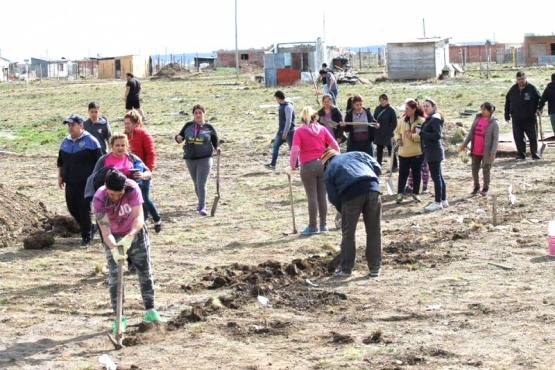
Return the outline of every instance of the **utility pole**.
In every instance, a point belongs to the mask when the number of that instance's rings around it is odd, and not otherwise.
[[[422,19],[423,25],[423,38],[426,38],[426,29],[425,22],[425,18]]]
[[[236,53],[235,57],[236,67],[236,77],[238,81],[239,79],[239,59],[238,40],[238,35],[237,6],[237,0],[235,0],[235,43]]]

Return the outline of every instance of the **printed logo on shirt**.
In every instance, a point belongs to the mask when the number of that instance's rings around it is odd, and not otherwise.
[[[119,216],[123,216],[132,212],[132,210],[129,204],[123,204],[119,209],[118,217]]]
[[[84,147],[86,143],[84,141],[80,141],[79,144],[80,147]]]

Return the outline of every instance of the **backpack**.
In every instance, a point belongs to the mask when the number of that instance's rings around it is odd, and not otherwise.
[[[111,172],[116,169],[112,166],[108,166],[100,169],[96,172],[94,173],[93,182],[93,187],[95,192],[102,186],[105,184],[106,178],[110,172]]]

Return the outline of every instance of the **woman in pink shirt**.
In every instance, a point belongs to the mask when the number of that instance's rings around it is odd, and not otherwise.
[[[327,213],[327,206],[326,191],[324,183],[324,164],[320,161],[320,157],[328,146],[339,152],[339,146],[334,138],[327,129],[318,123],[318,113],[314,111],[311,107],[305,107],[301,114],[301,120],[303,124],[299,129],[295,130],[292,145],[290,157],[290,165],[293,170],[299,157],[301,179],[308,199],[309,225],[299,233],[302,235],[309,235],[328,231],[326,219]],[[317,225],[317,214],[319,214],[320,220],[320,226]]]
[[[468,144],[471,142],[472,174],[474,185],[471,195],[476,195],[479,193],[483,196],[487,196],[489,190],[491,166],[495,159],[499,138],[499,124],[498,119],[494,116],[495,106],[488,102],[481,104],[481,113],[477,114],[475,119],[468,134],[460,148],[461,151],[465,151]],[[480,192],[479,172],[481,166],[483,173],[483,186]]]

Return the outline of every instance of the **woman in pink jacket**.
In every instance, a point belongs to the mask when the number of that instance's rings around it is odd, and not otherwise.
[[[318,113],[310,107],[305,107],[302,111],[301,116],[302,126],[295,131],[293,139],[290,157],[290,164],[292,169],[295,169],[295,165],[298,157],[300,161],[300,171],[301,179],[308,199],[309,221],[309,225],[299,233],[302,235],[309,235],[328,231],[326,219],[327,213],[327,206],[326,191],[324,183],[324,164],[320,161],[320,157],[328,146],[339,152],[339,146],[334,138],[327,129],[318,123]],[[317,214],[319,214],[320,221],[319,228],[317,224]]]

